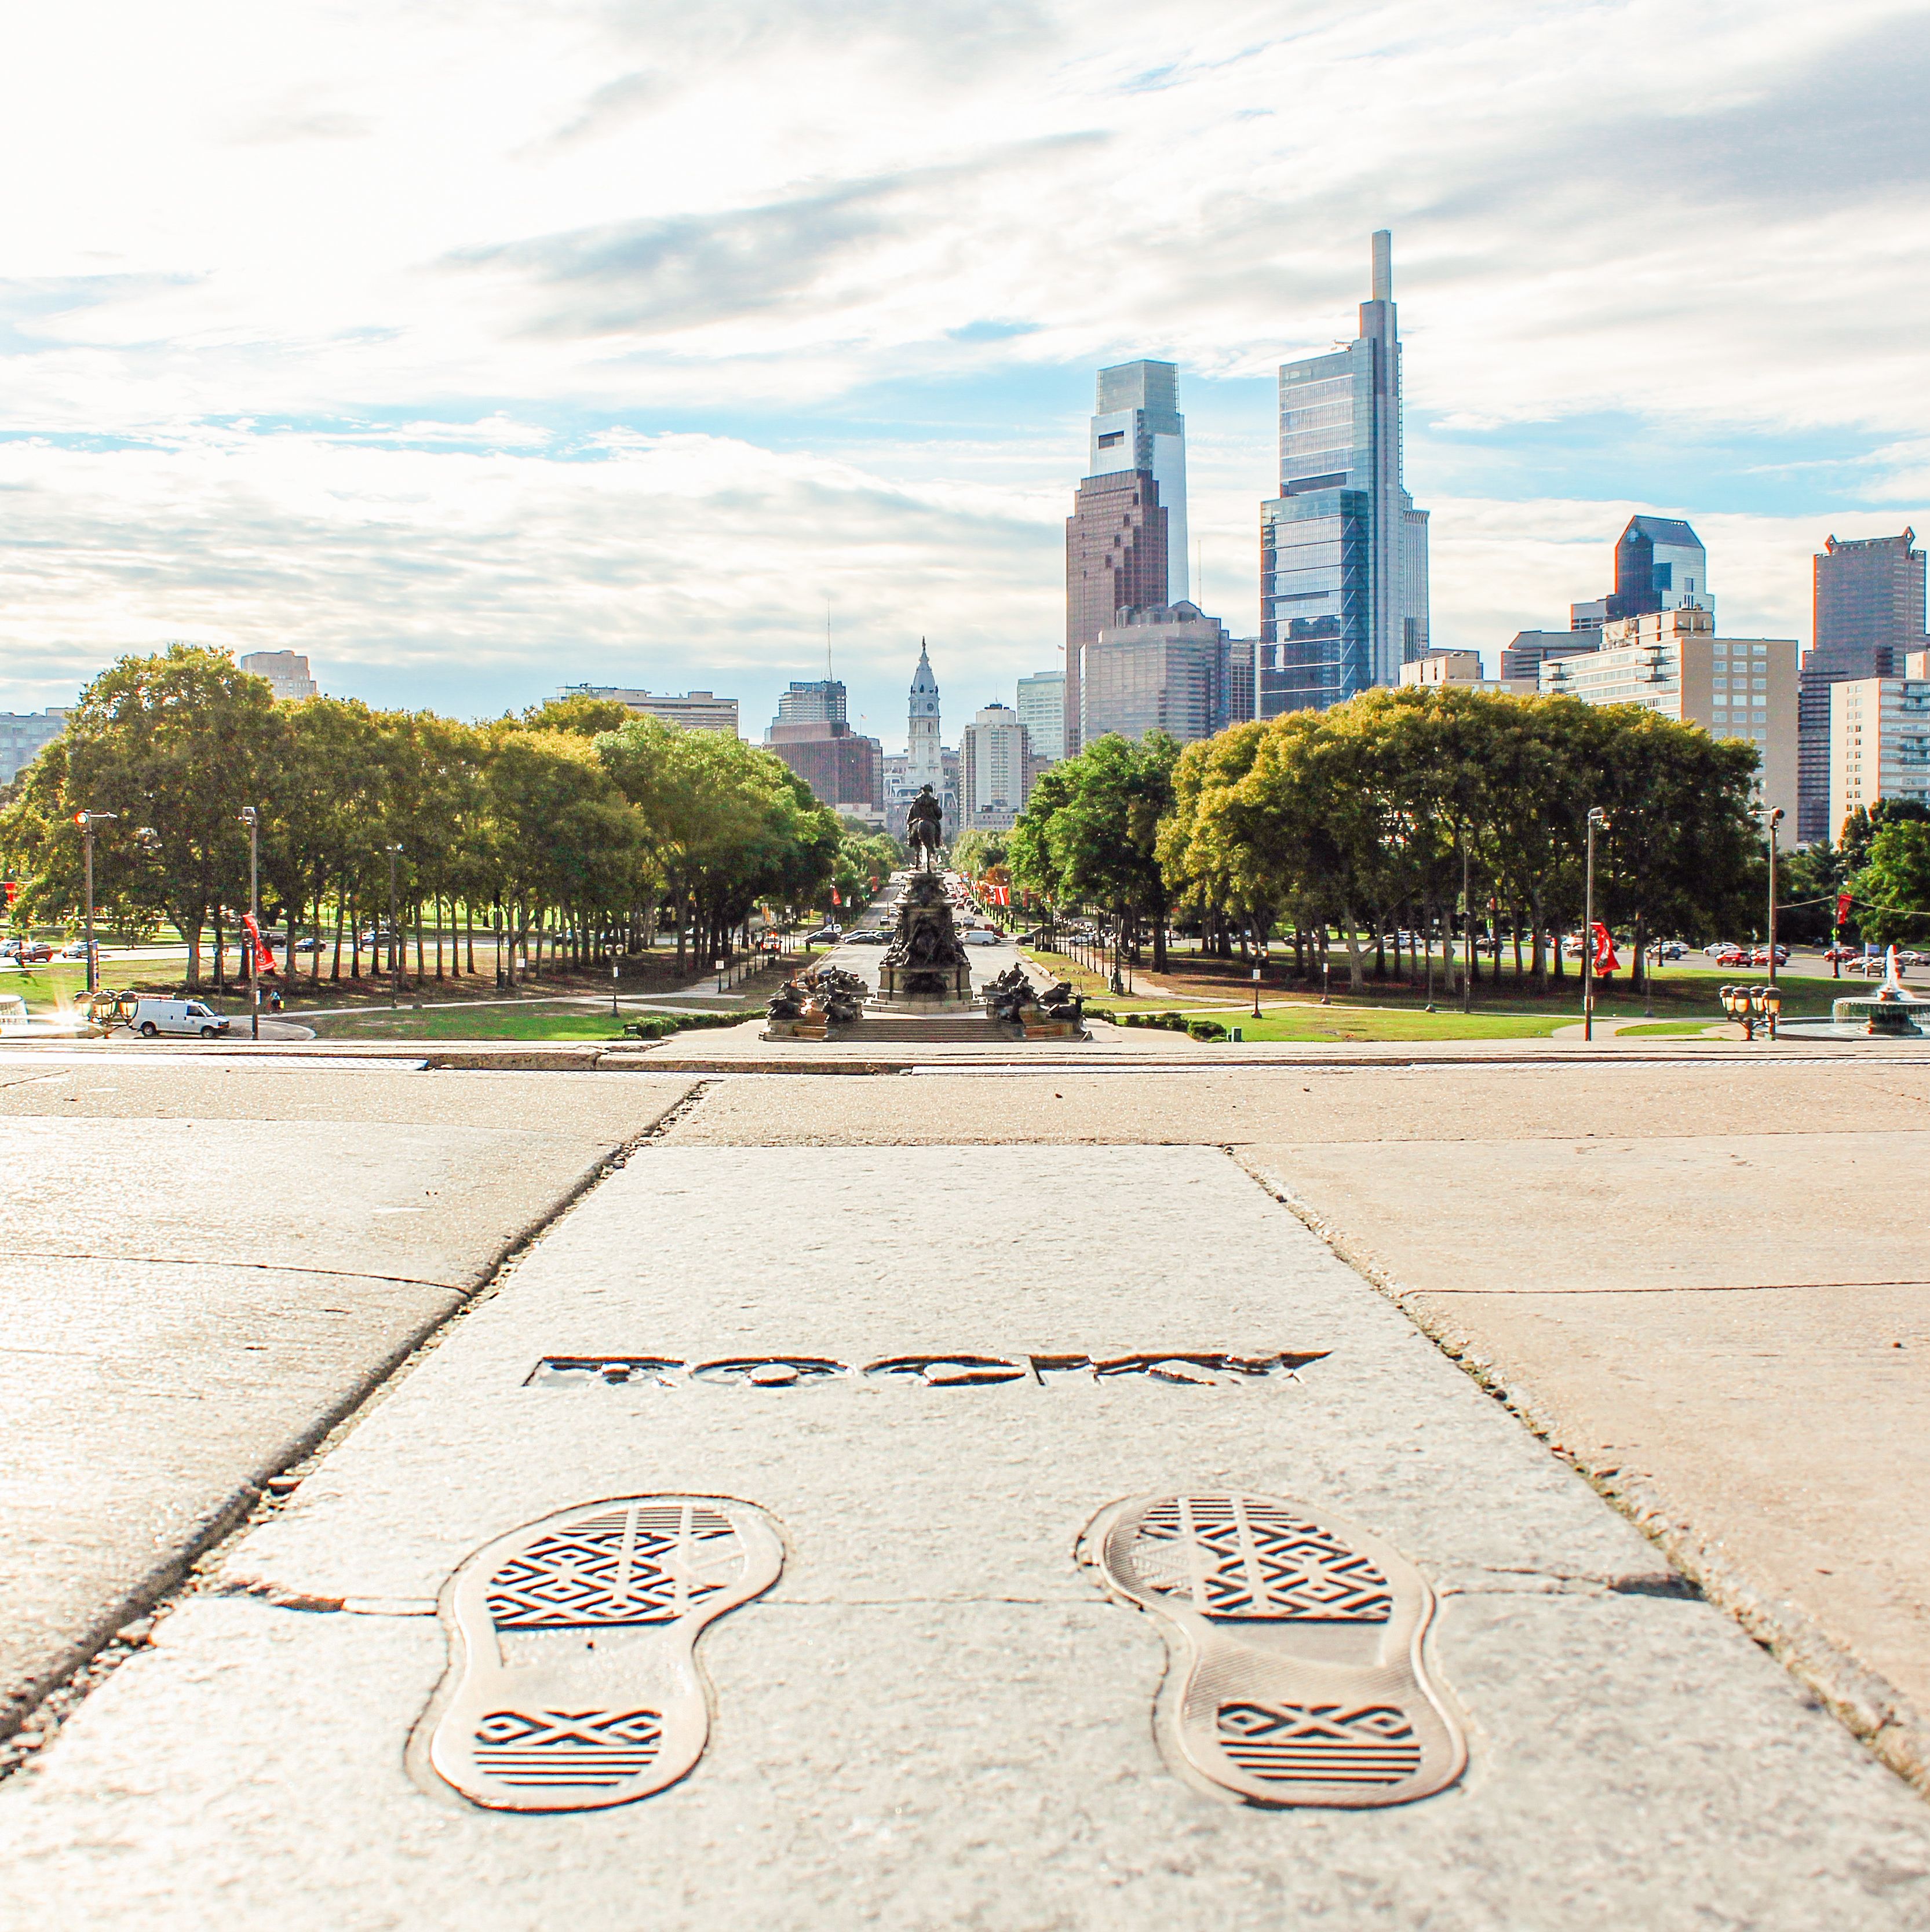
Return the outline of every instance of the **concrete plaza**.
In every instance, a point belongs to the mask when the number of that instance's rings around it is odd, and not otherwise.
[[[1929,1631],[1924,1262],[1911,1182],[1930,1141],[1930,1055],[1639,1052],[1296,1051],[1228,1067],[1185,1042],[1132,1040],[1078,1061],[1021,1048],[867,1076],[707,1071],[686,1042],[575,1072],[437,1070],[415,1059],[103,1050],[0,1063],[0,1138],[8,1150],[8,1469],[4,1687],[37,1744],[0,1783],[1,1925],[326,1927],[873,1924],[896,1926],[1930,1926],[1930,1810],[1920,1795]],[[1151,1722],[1163,1649],[1151,1622],[1099,1594],[1072,1557],[1081,1528],[1117,1497],[1190,1484],[1276,1492],[1349,1517],[1404,1552],[1440,1595],[1436,1668],[1469,1736],[1468,1774],[1439,1797],[1382,1811],[1255,1810],[1202,1795],[1167,1769]],[[485,1814],[410,1772],[407,1745],[448,1654],[436,1599],[454,1567],[492,1537],[576,1503],[649,1492],[734,1496],[768,1513],[787,1546],[779,1582],[703,1638],[713,1705],[709,1750],[683,1782],[635,1805],[568,1816]],[[944,1389],[849,1374],[787,1388],[543,1374],[547,1360],[813,1356],[851,1366],[919,1353],[1062,1359],[1206,1352],[1315,1358],[1241,1388],[1060,1376]],[[86,1695],[44,1690],[158,1598],[163,1611]]]

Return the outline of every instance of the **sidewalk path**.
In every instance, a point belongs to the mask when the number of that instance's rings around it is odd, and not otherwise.
[[[689,1090],[689,1081],[664,1077],[581,1085],[540,1075],[440,1076],[434,1082],[384,1070],[268,1069],[134,1043],[59,1063],[23,1057],[0,1072],[0,1248],[10,1258],[0,1301],[0,1397],[7,1445],[0,1491],[0,1730],[178,1576],[188,1558],[252,1502],[257,1486],[311,1444],[487,1278],[500,1257]]]
[[[0,1786],[0,1835],[19,1901],[59,1900],[63,1932],[461,1925],[479,1932],[753,1924],[1181,1932],[1262,1925],[1548,1932],[1607,1926],[1892,1928],[1930,1920],[1930,1813],[1716,1608],[1682,1592],[1655,1550],[1217,1147],[740,1147],[646,1144],[546,1238],[161,1626],[158,1644],[112,1676],[30,1773]],[[1115,1498],[1196,1486],[1271,1490],[1351,1517],[1406,1552],[1441,1594],[1436,1663],[1471,1738],[1468,1774],[1441,1796],[1392,1810],[1274,1812],[1228,1805],[1182,1783],[1160,1759],[1151,1716],[1165,1660],[1152,1621],[1102,1598],[1072,1561],[1081,1527]],[[405,1762],[405,1744],[443,1672],[449,1639],[434,1606],[452,1567],[489,1538],[571,1504],[654,1491],[747,1499],[782,1526],[782,1574],[702,1640],[716,1712],[707,1751],[690,1776],[652,1798],[599,1813],[517,1816],[474,1810]],[[796,1352],[853,1364],[915,1352],[1049,1354],[1325,1350],[1298,1375],[1230,1389],[1088,1378],[937,1389],[848,1377],[777,1389],[691,1382],[548,1386],[531,1372],[549,1356],[653,1355],[688,1361]],[[815,1089],[911,1086],[937,1128],[947,1100],[923,1082],[792,1082]]]

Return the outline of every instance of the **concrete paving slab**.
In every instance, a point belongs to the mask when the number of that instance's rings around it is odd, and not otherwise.
[[[13,1328],[0,1350],[0,1411],[7,1415],[8,1455],[0,1463],[0,1521],[9,1559],[0,1569],[0,1736],[131,1615],[176,1580],[186,1558],[247,1509],[265,1479],[300,1455],[433,1328],[461,1304],[454,1289],[353,1275],[306,1274],[276,1268],[84,1260],[61,1263],[59,1294],[40,1299],[31,1328]]]
[[[1241,1156],[1463,1360],[1479,1368],[1767,1642],[1771,1642],[1902,1771],[1930,1784],[1930,1472],[1910,1448],[1930,1432],[1930,1286],[1910,1277],[1924,1262],[1917,1191],[1906,1180],[1930,1150],[1922,1134],[1817,1133],[1797,1135],[1406,1145],[1394,1169],[1370,1146],[1252,1147]]]
[[[251,1604],[198,1600],[164,1626],[161,1643],[115,1675],[38,1768],[0,1790],[0,1827],[18,1924],[54,1898],[73,1932],[272,1924],[293,1932],[456,1923],[489,1932],[579,1925],[873,1924],[917,1928],[1225,1928],[1313,1922],[1362,1928],[1892,1928],[1925,1923],[1930,1833],[1919,1806],[1706,1605],[1657,1599],[1455,1598],[1443,1617],[1441,1648],[1475,1713],[1475,1764],[1462,1786],[1400,1811],[1271,1813],[1223,1804],[1184,1786],[1162,1766],[1145,1715],[1162,1662],[1150,1621],[1102,1602],[748,1606],[705,1638],[716,1711],[707,1755],[686,1782],[643,1804],[574,1816],[503,1816],[426,1795],[404,1773],[399,1736],[441,1673],[444,1640],[434,1618],[293,1613]]]
[[[1370,1236],[1376,1257],[1408,1288],[1569,1292],[1896,1282],[1919,1276],[1925,1263],[1922,1189],[1907,1179],[1930,1163],[1930,1130],[1832,1132],[1810,1125],[1801,1133],[1706,1132],[1694,1136],[1493,1138],[1411,1144],[1391,1163],[1367,1142],[1254,1146],[1249,1158],[1257,1172],[1284,1177],[1339,1228]]]
[[[517,1076],[282,1073],[200,1067],[175,1075],[164,1097],[152,1071],[115,1079],[80,1068],[8,1090],[0,1120],[0,1240],[12,1264],[1,1297],[0,1395],[8,1419],[8,1454],[0,1465],[0,1536],[15,1558],[0,1569],[0,1736],[59,1679],[179,1575],[188,1558],[227,1526],[264,1478],[302,1453],[489,1274],[500,1257],[689,1090],[686,1081],[602,1083],[571,1107],[556,1082]]]
[[[1565,1448],[1611,1484],[1671,1500],[1683,1520],[1720,1539],[1724,1562],[1805,1617],[1833,1643],[1898,1689],[1919,1713],[1930,1708],[1930,1463],[1902,1448],[1930,1440],[1930,1283],[1893,1287],[1777,1289],[1713,1294],[1664,1291],[1586,1295],[1417,1294],[1409,1304],[1441,1328],[1491,1350],[1561,1427]]]
[[[1776,1064],[1730,1059],[1694,1064],[1386,1064],[1356,1060],[1322,1066],[1091,1075],[1060,1066],[1044,1078],[989,1078],[983,1072],[926,1071],[917,1078],[843,1081],[737,1078],[720,1082],[665,1137],[674,1144],[839,1145],[929,1144],[1440,1142],[1553,1137],[1573,1142],[1591,1130],[1619,1139],[1715,1132],[1801,1136],[1841,1122],[1874,1132],[1930,1130],[1930,1069],[1894,1066]]]
[[[687,1076],[636,1073],[622,1079],[563,1081],[515,1070],[434,1070],[433,1077],[419,1077],[413,1063],[362,1056],[332,1062],[279,1058],[275,1063],[196,1060],[161,1064],[126,1058],[0,1069],[0,1116],[293,1122],[306,1120],[507,1128],[521,1132],[580,1134],[616,1145],[645,1132],[692,1090],[696,1083]]]
[[[777,1518],[788,1548],[779,1582],[705,1636],[716,1716],[710,1751],[687,1781],[641,1804],[571,1818],[487,1816],[408,1780],[403,1746],[444,1666],[444,1633],[434,1616],[284,1612],[249,1597],[195,1596],[0,1796],[0,1840],[34,1895],[83,1896],[83,1926],[471,1924],[817,1923],[1026,1928],[1325,1923],[1408,1928],[1930,1924],[1930,1814],[1718,1612],[1679,1594],[1649,1546],[1222,1154],[1210,1148],[807,1150],[650,1147],[584,1201],[224,1562],[215,1587],[423,1605],[470,1548],[555,1506],[653,1489],[743,1495]],[[1085,1520],[1122,1492],[1208,1483],[1277,1490],[1347,1516],[1400,1546],[1444,1590],[1439,1672],[1471,1727],[1470,1773],[1449,1792],[1395,1812],[1274,1814],[1223,1805],[1166,1771],[1150,1724],[1162,1652],[1151,1622],[1100,1599],[1071,1558]],[[935,1389],[840,1379],[795,1388],[526,1386],[534,1358],[553,1349],[703,1355],[796,1349],[854,1360],[873,1349],[1163,1347],[1324,1346],[1299,1378],[1220,1390],[1131,1381]]]

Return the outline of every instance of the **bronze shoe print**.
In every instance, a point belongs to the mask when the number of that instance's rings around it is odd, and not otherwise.
[[[1433,1592],[1414,1568],[1387,1545],[1321,1511],[1283,1498],[1236,1492],[1144,1496],[1119,1501],[1100,1513],[1081,1538],[1078,1554],[1109,1593],[1160,1619],[1172,1658],[1156,1720],[1163,1748],[1194,1775],[1256,1804],[1361,1808],[1397,1804],[1430,1795],[1454,1783],[1466,1766],[1466,1747],[1459,1726],[1428,1678],[1423,1646],[1435,1606]]]
[[[476,1804],[496,1810],[551,1812],[605,1808],[650,1796],[684,1777],[701,1758],[710,1730],[707,1699],[694,1654],[697,1637],[708,1623],[767,1589],[782,1570],[782,1546],[774,1526],[755,1508],[728,1498],[651,1495],[584,1504],[515,1530],[478,1550],[450,1578],[440,1607],[454,1638],[450,1669],[418,1730],[418,1748],[432,1773]]]

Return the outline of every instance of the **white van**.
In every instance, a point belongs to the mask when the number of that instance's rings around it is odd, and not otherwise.
[[[207,1039],[215,1038],[230,1031],[230,1019],[217,1014],[200,1000],[141,997],[131,1024],[143,1036],[151,1039],[161,1034],[195,1035]]]

